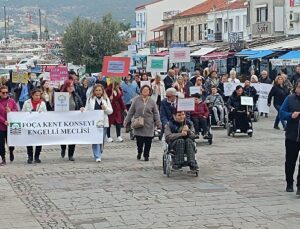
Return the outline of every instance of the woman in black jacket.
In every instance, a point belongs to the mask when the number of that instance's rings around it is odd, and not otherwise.
[[[274,125],[274,129],[280,129],[279,126],[278,127],[280,120],[284,129],[286,128],[286,124],[285,121],[281,120],[280,117],[279,113],[281,105],[282,105],[286,97],[290,94],[289,91],[288,87],[284,85],[284,77],[280,75],[276,77],[274,86],[272,88],[268,96],[268,106],[271,106],[271,101],[274,96],[273,104],[278,113],[275,120]]]

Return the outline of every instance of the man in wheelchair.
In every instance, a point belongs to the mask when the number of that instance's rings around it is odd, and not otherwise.
[[[253,132],[252,127],[251,116],[249,111],[247,107],[241,104],[241,96],[245,96],[243,87],[239,85],[238,85],[233,93],[230,97],[227,103],[229,111],[229,119],[233,124],[233,129],[234,129],[236,133],[247,133],[249,134]]]
[[[207,97],[205,102],[206,102],[211,109],[214,115],[214,117],[218,126],[224,125],[224,119],[225,115],[224,102],[222,97],[218,92],[218,90],[216,86],[212,86],[211,89],[211,94]],[[219,115],[220,113],[220,117]]]
[[[174,151],[175,157],[175,161],[172,169],[181,169],[185,164],[185,160],[184,158],[186,154],[187,160],[186,162],[190,169],[195,171],[199,169],[195,157],[196,148],[195,147],[194,140],[196,136],[194,132],[194,128],[192,122],[188,121],[184,112],[176,112],[173,117],[165,127],[165,138],[170,150]]]

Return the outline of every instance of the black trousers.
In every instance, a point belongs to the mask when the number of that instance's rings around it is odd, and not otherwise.
[[[134,136],[136,137],[136,141],[137,145],[138,155],[142,155],[142,153],[145,158],[149,158],[150,154],[150,153],[152,142],[153,137],[148,137],[138,136]]]
[[[0,131],[0,155],[2,159],[5,159],[5,145],[7,141],[7,131]],[[11,147],[9,147],[9,152],[13,152],[14,151],[14,147],[9,146]]]
[[[116,131],[117,137],[121,136],[121,124],[115,124],[116,128]],[[110,138],[111,136],[111,130],[110,132],[111,128],[112,127],[108,127],[107,130],[107,137]]]
[[[300,149],[300,142],[296,142],[291,140],[286,139],[285,141],[286,155],[285,168],[286,180],[287,184],[288,184],[292,185],[294,180],[293,177],[295,170],[295,168],[299,153]],[[297,183],[297,187],[300,187],[300,164],[298,170]]]
[[[27,151],[28,159],[32,161],[33,159],[33,155],[35,160],[39,159],[41,151],[42,151],[42,146],[36,146],[35,149],[35,154],[33,151],[33,146],[27,146]]]
[[[68,145],[68,157],[73,157],[74,155],[76,145]],[[61,145],[61,150],[65,152],[67,147],[66,145]]]
[[[208,132],[208,128],[207,119],[205,118],[200,118],[192,117],[192,122],[193,122],[196,134],[199,134],[202,128],[203,131],[202,134],[207,134]]]

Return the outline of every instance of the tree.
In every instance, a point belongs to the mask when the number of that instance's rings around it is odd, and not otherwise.
[[[112,55],[117,53],[121,51],[124,46],[125,42],[124,38],[120,36],[119,32],[121,28],[120,23],[116,22],[111,18],[113,17],[109,14],[104,16],[101,21],[97,22],[92,21],[87,19],[83,19],[79,17],[75,18],[72,23],[67,26],[63,39],[64,52],[65,58],[68,62],[72,62],[75,64],[84,64],[90,67],[96,66],[100,66],[104,56],[108,55]]]

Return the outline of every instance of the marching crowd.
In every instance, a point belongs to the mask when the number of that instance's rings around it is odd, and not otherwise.
[[[279,122],[289,134],[290,120],[297,121],[300,113],[291,115],[291,112],[300,111],[300,107],[294,104],[297,99],[293,100],[293,105],[286,105],[286,98],[290,96],[300,77],[300,66],[296,66],[296,75],[288,76],[283,68],[274,80],[270,79],[267,71],[262,71],[258,77],[253,71],[244,81],[244,86],[237,86],[231,97],[224,94],[224,86],[225,82],[241,83],[235,70],[231,70],[229,74],[219,76],[217,72],[208,68],[196,70],[192,76],[183,69],[175,67],[169,70],[166,76],[162,79],[161,75],[157,74],[153,76],[145,72],[137,72],[133,75],[130,73],[121,80],[113,80],[109,85],[100,72],[98,77],[87,76],[79,80],[75,72],[69,71],[69,77],[60,88],[52,88],[47,80],[36,81],[29,79],[28,84],[15,84],[10,80],[2,80],[0,90],[0,150],[2,161],[1,165],[6,165],[5,145],[7,136],[7,113],[20,111],[29,112],[45,112],[54,110],[54,92],[59,91],[69,93],[69,111],[80,110],[103,110],[105,115],[105,122],[104,135],[108,143],[115,141],[123,142],[121,127],[125,127],[128,132],[132,126],[137,145],[137,157],[139,161],[143,155],[145,161],[149,160],[152,141],[155,129],[161,129],[161,133],[165,133],[167,142],[174,143],[176,149],[184,152],[178,156],[178,162],[182,161],[182,156],[185,151],[186,142],[175,142],[192,134],[198,137],[202,134],[204,138],[208,135],[208,116],[212,113],[216,119],[216,124],[220,126],[224,125],[226,113],[224,107],[228,109],[230,119],[234,119],[241,124],[236,131],[252,132],[252,126],[249,112],[243,113],[237,111],[244,109],[241,103],[241,96],[248,96],[253,97],[254,105],[258,99],[258,93],[251,83],[265,83],[273,85],[268,97],[268,105],[271,106],[272,99],[274,106],[278,113],[273,128],[280,129]],[[286,145],[293,144],[298,147],[287,146],[287,153],[294,156],[287,157],[286,168],[289,178],[287,178],[288,186],[291,187],[291,176],[294,172],[295,165],[300,147],[299,132],[296,138],[290,139],[288,133]],[[185,113],[177,111],[176,106],[177,98],[188,98],[195,97],[195,111]],[[40,154],[43,146],[37,146],[34,151],[33,146],[27,146],[28,163],[41,163]],[[67,151],[70,162],[74,160],[75,145],[61,145],[61,157],[64,158]],[[100,162],[104,144],[99,145],[92,145],[93,154],[96,162]],[[14,161],[14,148],[9,146],[9,161]],[[191,167],[198,168],[193,155],[189,155]],[[112,139],[111,130],[111,125],[115,125],[117,139]],[[197,87],[200,91],[191,93],[191,87]],[[261,113],[260,116],[268,117],[268,114]]]

